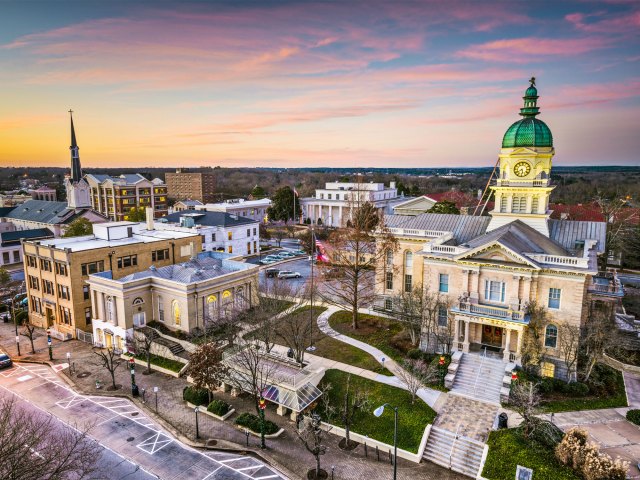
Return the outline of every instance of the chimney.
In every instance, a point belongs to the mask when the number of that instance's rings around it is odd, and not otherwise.
[[[390,187],[391,189],[395,189],[396,187],[396,183],[397,182],[394,181],[390,182]]]
[[[154,230],[154,215],[153,208],[149,207],[146,207],[145,212],[146,210],[146,218],[147,230]]]

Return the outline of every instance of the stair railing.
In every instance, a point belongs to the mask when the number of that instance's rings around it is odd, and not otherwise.
[[[481,373],[485,358],[487,358],[483,355],[481,355],[481,360],[476,377],[474,384],[474,390],[473,388],[474,397],[476,394],[478,381]],[[485,348],[485,355],[486,353],[486,346]]]
[[[458,438],[460,426],[460,424],[459,423],[454,437],[449,455],[449,469],[453,468],[452,467],[452,457],[455,446],[456,443]]]

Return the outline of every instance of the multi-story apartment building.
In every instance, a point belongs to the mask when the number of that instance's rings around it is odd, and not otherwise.
[[[140,174],[124,174],[117,177],[100,174],[88,174],[83,177],[89,185],[92,208],[114,221],[126,221],[132,208],[143,208],[152,207],[156,219],[168,214],[167,186],[159,179],[148,180]]]
[[[90,289],[93,333],[94,344],[126,350],[126,339],[131,337],[134,327],[143,326],[152,321],[159,322],[173,330],[189,333],[196,329],[200,330],[219,319],[258,305],[258,266],[228,259],[230,255],[214,252],[203,252],[181,264],[150,268],[115,279],[110,272],[95,273],[89,276],[88,285]]]
[[[190,171],[181,168],[176,170],[176,172],[169,172],[165,174],[165,178],[168,189],[168,194],[169,198],[177,200],[196,200],[203,203],[214,202],[215,198],[216,176],[213,172],[201,172]]]
[[[211,212],[221,212],[246,218],[259,222],[265,221],[267,213],[267,209],[271,206],[271,200],[266,198],[255,200],[233,199],[218,203],[210,203],[203,205],[194,205],[195,210]]]
[[[316,189],[315,196],[299,199],[304,219],[310,219],[311,223],[336,227],[345,226],[354,207],[365,202],[371,202],[381,213],[388,214],[392,213],[393,206],[406,200],[403,195],[399,197],[395,182],[391,182],[388,188],[383,183],[333,182],[327,182],[324,189]]]
[[[23,242],[24,266],[28,300],[30,321],[38,326],[51,329],[53,335],[63,339],[76,337],[77,330],[90,332],[92,318],[91,301],[87,281],[90,274],[109,270],[114,279],[147,269],[153,265],[159,267],[185,262],[201,250],[201,239],[199,235],[185,232],[153,230],[153,224],[126,222],[112,222],[93,225],[93,235],[86,236]]]
[[[259,221],[227,213],[215,211],[184,211],[171,214],[155,222],[156,229],[190,232],[199,234],[202,239],[202,251],[213,251],[224,252],[238,256],[256,254],[260,252]]]
[[[550,220],[549,197],[554,185],[550,185],[551,162],[554,152],[552,135],[546,124],[538,119],[537,91],[532,82],[524,97],[523,119],[513,124],[504,135],[500,157],[500,175],[494,186],[495,205],[489,216],[468,216],[441,214],[393,215],[385,216],[385,224],[398,239],[399,250],[387,253],[386,262],[378,267],[378,308],[392,313],[402,308],[402,296],[416,291],[425,292],[438,299],[437,326],[423,332],[421,348],[468,353],[481,350],[501,357],[504,362],[520,363],[524,338],[529,327],[532,304],[544,308],[545,317],[541,332],[544,355],[540,369],[543,375],[564,378],[575,376],[575,370],[568,373],[562,348],[564,326],[583,327],[588,317],[598,311],[611,314],[624,291],[614,275],[598,273],[597,256],[605,252],[606,222]],[[441,333],[434,338],[434,331]]]

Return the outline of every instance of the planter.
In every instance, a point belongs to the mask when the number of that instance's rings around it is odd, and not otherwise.
[[[225,421],[227,419],[232,415],[235,413],[235,409],[231,408],[224,416],[219,416],[211,412],[210,412],[204,408],[199,411],[199,413],[203,413],[211,417],[221,421]],[[184,402],[188,405],[187,406],[193,409],[197,406],[189,402]],[[203,407],[202,405],[201,408]]]
[[[180,372],[176,372],[156,365],[151,362],[151,370],[165,374],[176,378],[180,377]],[[147,366],[147,362],[143,360],[134,357],[134,362],[138,365],[140,365],[146,368]],[[132,357],[126,354],[122,354],[121,357],[127,361]],[[181,371],[185,369],[187,365]]]
[[[244,433],[246,431],[247,431],[252,435],[256,437],[261,437],[261,435],[259,432],[255,432],[245,427],[240,426],[236,424],[236,428]],[[273,434],[266,434],[265,437],[267,439],[271,439],[279,437],[284,431],[284,428],[279,428],[281,429],[277,432]]]

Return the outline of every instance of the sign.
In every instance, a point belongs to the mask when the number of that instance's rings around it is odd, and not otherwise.
[[[518,465],[517,468],[516,473],[515,480],[532,480],[533,476],[533,470],[529,468]]]
[[[58,364],[53,366],[52,369],[57,373],[69,367],[69,364],[67,363],[61,363],[63,364]]]

